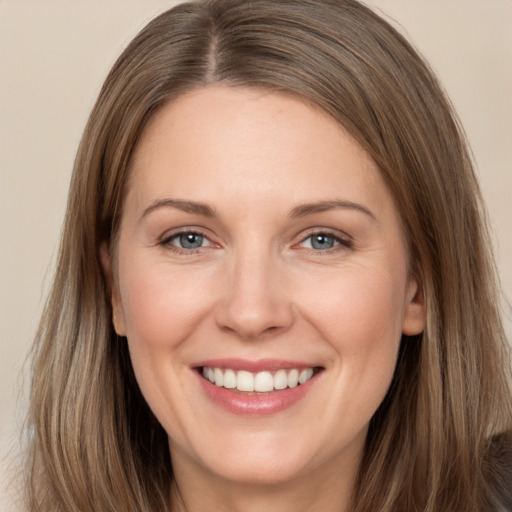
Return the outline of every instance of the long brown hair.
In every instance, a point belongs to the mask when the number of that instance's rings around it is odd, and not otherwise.
[[[403,37],[373,12],[355,0],[208,0],[181,4],[151,21],[124,51],[109,74],[87,124],[76,158],[54,284],[35,341],[30,415],[31,435],[29,505],[31,511],[166,511],[172,472],[166,433],[153,416],[138,390],[124,339],[118,339],[112,327],[108,291],[99,259],[99,246],[106,242],[114,251],[132,153],[148,119],[163,105],[186,91],[215,83],[284,92],[320,107],[346,128],[377,163],[401,215],[413,269],[421,283],[427,307],[428,323],[423,335],[403,338],[396,373],[386,398],[372,420],[353,501],[354,512],[397,511],[482,511],[498,504],[495,489],[503,473],[493,460],[498,435],[512,428],[509,351],[499,314],[495,272],[482,204],[466,141],[452,109],[433,73]]]

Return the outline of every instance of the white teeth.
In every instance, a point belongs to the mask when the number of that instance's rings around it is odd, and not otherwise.
[[[245,371],[237,371],[237,390],[242,391],[250,392],[254,391],[254,377],[252,373]]]
[[[228,389],[233,389],[237,387],[237,379],[236,375],[234,371],[230,369],[226,369],[224,373],[224,378],[223,387],[227,388]]]
[[[274,379],[271,373],[267,371],[263,371],[265,372],[260,372],[256,374],[254,381],[254,390],[258,392],[266,392],[273,391],[274,387]]]
[[[203,367],[202,373],[203,377],[218,387],[223,387],[227,389],[236,389],[243,392],[270,392],[276,390],[283,390],[287,388],[294,388],[301,384],[303,384],[313,377],[314,373],[313,368],[300,369],[292,369],[288,370],[282,369],[275,372],[265,371],[254,373],[242,370],[237,371],[230,369]]]
[[[288,388],[288,378],[287,374],[285,370],[278,370],[274,376],[274,388],[278,390],[286,389],[287,386]]]
[[[295,369],[294,369],[289,372],[288,377],[288,387],[293,388],[297,386],[298,384],[299,371]]]
[[[222,370],[219,368],[215,368],[214,371],[215,385],[218,386],[223,386],[224,376]]]
[[[299,377],[299,383],[302,384],[304,383],[311,378],[313,374],[313,370],[310,368],[308,369],[304,369],[300,372]]]

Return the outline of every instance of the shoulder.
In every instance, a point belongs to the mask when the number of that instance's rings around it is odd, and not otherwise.
[[[490,494],[493,495],[491,501],[496,503],[496,512],[512,512],[512,430],[492,437],[486,459],[486,468],[491,490]]]

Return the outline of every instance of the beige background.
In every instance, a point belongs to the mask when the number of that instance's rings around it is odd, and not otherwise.
[[[122,49],[141,27],[155,15],[177,2],[158,0],[53,0],[0,0],[0,309],[0,325],[3,336],[0,342],[0,458],[4,459],[0,482],[14,473],[13,459],[18,449],[18,435],[25,405],[21,372],[51,278],[73,158],[89,111],[109,68]],[[443,82],[460,114],[473,147],[481,181],[495,231],[498,265],[508,301],[512,299],[512,156],[512,0],[374,0],[369,2],[391,16],[431,63]],[[6,491],[0,491],[0,511],[9,512],[16,508],[7,502]],[[512,320],[508,311],[507,328],[512,339]]]

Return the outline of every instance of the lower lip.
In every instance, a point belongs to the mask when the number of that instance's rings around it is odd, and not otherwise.
[[[300,400],[309,392],[320,374],[316,374],[306,382],[295,387],[262,394],[247,394],[234,391],[221,387],[216,386],[196,372],[203,390],[210,400],[227,411],[238,415],[251,416],[263,416],[275,414],[287,409]]]

